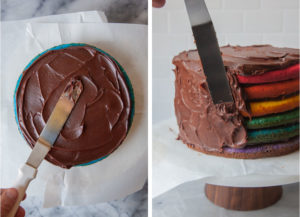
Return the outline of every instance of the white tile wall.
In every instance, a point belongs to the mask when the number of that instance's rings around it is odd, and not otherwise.
[[[299,0],[206,0],[207,5],[216,29],[218,40],[220,45],[230,44],[235,45],[270,44],[276,46],[299,47]],[[185,7],[184,0],[167,0],[166,5],[160,9],[153,9],[153,124],[162,120],[174,117],[173,101],[174,97],[174,74],[172,70],[174,67],[171,62],[173,57],[183,50],[195,49],[194,39],[189,24],[188,16]]]
[[[254,9],[259,9],[261,4],[261,1],[259,0],[224,0],[224,9],[234,10],[235,9],[245,9],[249,10]]]
[[[208,0],[210,1],[206,1],[207,6],[211,9],[221,9],[222,7],[222,3],[223,5],[222,0]]]
[[[268,33],[278,32],[282,32],[283,28],[282,24],[283,22],[283,11],[281,10],[275,10],[277,11],[271,10],[262,10],[258,11],[249,11],[245,12],[244,19],[244,28],[245,32],[255,33],[259,33],[263,32]]]
[[[217,10],[212,10],[210,14],[213,22],[214,24],[215,29],[217,33],[238,33],[243,31],[243,13],[239,12],[240,11],[224,10],[225,11]]]
[[[283,16],[283,29],[285,32],[294,33],[299,33],[299,18],[300,20],[299,13],[299,9],[292,9],[290,10],[285,10]]]
[[[262,4],[262,8],[265,9],[295,9],[299,8],[299,1],[297,0],[261,0]]]

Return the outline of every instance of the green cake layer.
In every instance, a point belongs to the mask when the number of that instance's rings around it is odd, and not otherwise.
[[[253,120],[248,119],[246,120],[245,125],[247,129],[259,129],[273,127],[277,127],[277,126],[289,124],[297,122],[299,119],[299,109],[295,109],[295,110],[290,111],[273,115],[260,117],[254,118],[251,119]]]
[[[266,129],[256,130],[249,130],[248,133],[248,144],[268,143],[276,142],[281,141],[285,141],[289,139],[298,135],[299,135],[299,123],[291,125],[277,128]]]

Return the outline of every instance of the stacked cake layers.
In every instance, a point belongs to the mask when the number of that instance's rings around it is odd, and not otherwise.
[[[298,121],[299,117],[299,112],[298,108],[299,104],[299,64],[297,64],[286,68],[268,72],[262,75],[246,76],[238,75],[238,79],[246,95],[246,102],[249,107],[252,118],[245,121],[248,134],[248,144],[267,143],[285,141],[299,135],[299,125]]]
[[[174,58],[176,80],[175,109],[180,132],[179,138],[190,147],[206,153],[238,158],[254,158],[286,154],[299,149],[298,137],[299,133],[299,58],[299,50],[287,48],[277,48],[267,45],[241,47],[227,46],[221,48],[222,55],[227,74],[235,101],[234,105],[230,104],[213,105],[209,92],[199,56],[196,51],[183,52]]]

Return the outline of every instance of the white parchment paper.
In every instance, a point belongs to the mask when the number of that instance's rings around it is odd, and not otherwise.
[[[132,126],[127,137],[121,146],[108,157],[100,162],[88,166],[74,167],[68,170],[57,167],[45,161],[41,164],[37,177],[30,185],[27,193],[33,196],[39,196],[44,194],[44,206],[48,207],[60,205],[78,205],[98,203],[122,198],[141,189],[145,182],[147,175],[147,57],[147,26],[143,25],[123,24],[109,24],[99,16],[95,23],[89,16],[90,23],[71,24],[63,23],[50,23],[45,20],[41,23],[35,21],[30,23],[22,21],[2,23],[1,54],[1,115],[2,119],[1,124],[1,187],[10,187],[16,178],[18,168],[25,162],[31,150],[18,131],[13,110],[13,95],[17,79],[26,65],[31,59],[44,50],[60,44],[71,43],[85,43],[93,45],[107,52],[117,59],[119,63],[123,66],[131,80],[135,95],[135,114]]]
[[[153,159],[153,171],[152,175],[153,185],[153,198],[183,183],[199,179],[204,179],[207,183],[219,185],[241,187],[255,187],[272,186],[293,183],[299,181],[299,151],[284,156],[249,160],[241,159],[233,159],[213,156],[204,154],[190,149],[179,140],[176,140],[178,136],[178,127],[175,119],[171,119],[154,125],[153,130],[153,147],[152,151]]]

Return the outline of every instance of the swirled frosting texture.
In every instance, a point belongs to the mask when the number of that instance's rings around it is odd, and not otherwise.
[[[57,139],[54,146],[46,157],[47,160],[56,165],[66,168],[96,160],[109,154],[117,148],[125,138],[128,130],[128,123],[131,110],[131,102],[128,88],[123,73],[119,68],[116,62],[106,55],[89,46],[73,46],[58,50],[50,50],[38,58],[28,69],[24,71],[18,88],[16,94],[16,99],[17,113],[20,129],[29,145],[33,147],[46,123],[58,99],[68,82],[73,78],[80,79],[83,85],[83,91],[69,118]]]
[[[299,50],[291,48],[282,48],[274,47],[270,45],[264,45],[242,46],[232,46],[228,45],[221,48],[221,51],[224,63],[225,66],[232,71],[234,71],[238,74],[243,75],[253,75],[262,74],[268,71],[272,71],[278,69],[286,68],[289,66],[299,63]]]
[[[179,137],[184,143],[192,145],[198,145],[205,146],[208,150],[221,151],[223,146],[227,146],[235,148],[245,147],[247,133],[242,123],[238,110],[234,104],[221,104],[215,106],[210,95],[200,59],[197,51],[191,51],[181,53],[172,60],[176,67],[174,71],[176,76],[175,87],[175,98],[174,102],[175,106],[175,111],[180,132]]]
[[[287,48],[276,48],[269,45],[258,45],[245,47],[235,46],[226,46],[221,48],[222,56],[231,88],[235,103],[233,104],[226,104],[214,105],[211,98],[200,58],[196,50],[182,52],[173,59],[173,63],[176,67],[174,71],[176,76],[175,85],[175,100],[174,98],[175,111],[179,128],[179,139],[190,146],[195,149],[204,149],[208,151],[214,151],[221,152],[224,147],[239,148],[245,148],[247,141],[247,131],[243,124],[243,118],[241,112],[245,116],[251,116],[245,100],[245,95],[239,83],[236,75],[249,75],[262,74],[268,71],[287,67],[291,65],[299,63],[299,50]]]

